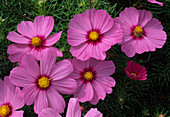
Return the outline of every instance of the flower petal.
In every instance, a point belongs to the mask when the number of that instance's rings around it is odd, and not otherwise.
[[[1,105],[4,101],[4,84],[2,80],[0,78],[0,93],[1,91],[0,99],[0,103]]]
[[[148,23],[146,22],[149,22],[152,18],[152,13],[150,11],[142,10],[138,10],[139,14],[139,18],[138,25],[142,26],[142,27],[146,26],[144,25]]]
[[[103,117],[103,114],[98,111],[97,108],[91,108],[86,114],[84,117]]]
[[[36,34],[33,23],[30,21],[24,21],[26,22],[22,21],[17,27],[18,32],[24,36],[31,38],[35,37],[36,35]]]
[[[38,117],[63,117],[61,115],[57,113],[54,109],[50,108],[46,108],[42,110],[38,115]]]
[[[79,102],[77,98],[70,98],[68,105],[66,116],[67,117],[81,117],[81,112]],[[89,115],[89,117],[90,117],[90,116]]]
[[[10,114],[10,117],[23,117],[24,111],[13,111],[11,116]]]

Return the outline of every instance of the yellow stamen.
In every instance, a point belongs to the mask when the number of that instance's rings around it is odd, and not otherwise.
[[[92,72],[87,72],[84,74],[84,78],[87,80],[92,80],[93,76]]]
[[[135,79],[137,75],[137,74],[132,72],[131,71],[131,75],[135,75]]]
[[[0,107],[0,116],[5,117],[10,114],[10,110],[11,111],[8,105],[4,105]]]
[[[141,26],[137,26],[134,31],[134,33],[136,36],[140,36],[142,34],[143,30]]]
[[[33,37],[31,41],[32,41],[32,45],[35,46],[40,46],[41,42],[41,39],[37,37]]]
[[[95,31],[91,31],[93,32],[90,32],[89,38],[94,41],[98,39],[99,38],[99,34]]]
[[[45,88],[49,87],[50,83],[50,80],[46,77],[45,76],[41,77],[38,81],[38,84],[40,88]]]

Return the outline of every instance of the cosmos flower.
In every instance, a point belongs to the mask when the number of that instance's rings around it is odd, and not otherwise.
[[[74,57],[83,61],[84,61],[90,58],[90,57],[95,58],[99,60],[104,60],[106,57],[106,53],[104,52],[111,48],[111,46],[117,43],[122,41],[122,31],[119,24],[114,22],[113,18],[104,10],[89,9],[91,10],[87,10],[83,13],[75,15],[74,18],[72,18],[69,25],[68,34],[68,43],[72,46],[70,50],[70,51]]]
[[[34,22],[28,21],[22,21],[17,27],[17,29],[20,34],[17,33],[13,31],[11,32],[7,35],[7,39],[13,42],[15,42],[15,44],[11,44],[8,48],[7,52],[9,55],[9,57],[8,57],[11,61],[12,62],[16,62],[20,60],[22,56],[26,54],[26,53],[30,53],[31,54],[38,60],[40,59],[41,53],[43,53],[44,50],[51,49],[55,50],[57,55],[58,56],[62,57],[63,56],[61,51],[59,49],[52,47],[60,38],[62,31],[58,33],[53,34],[49,36],[48,36],[51,32],[54,26],[54,19],[50,16],[45,16],[47,17],[41,16],[37,16],[34,20]]]
[[[59,93],[66,94],[71,94],[75,92],[77,85],[75,79],[68,77],[73,70],[73,67],[70,61],[66,60],[59,61],[59,62],[55,64],[56,60],[56,55],[54,51],[48,50],[43,53],[41,58],[40,61],[40,68],[39,66],[35,59],[30,54],[26,54],[21,60],[21,63],[19,67],[14,67],[10,73],[11,82],[18,86],[23,87],[22,91],[24,99],[27,105],[31,105],[34,101],[34,109],[35,113],[39,113],[42,109],[47,108],[52,108],[58,112],[60,113],[64,112],[65,104],[65,102],[63,98]]]
[[[81,117],[81,111],[78,99],[76,98],[70,98],[68,105],[66,116],[67,117]],[[60,115],[55,111],[51,108],[45,108],[47,109],[43,109],[38,115],[38,117],[61,117],[61,115]],[[103,117],[102,113],[101,113],[96,109],[98,108],[91,108],[86,114],[84,117]]]
[[[138,64],[132,61],[129,61],[127,66],[124,70],[128,77],[134,80],[146,80],[147,79],[146,75],[147,76],[146,72],[145,67]]]
[[[4,79],[4,83],[0,78],[0,94],[1,92],[0,97],[0,117],[23,117],[23,115],[24,111],[20,110],[20,111],[17,110],[23,107],[25,103],[24,102],[23,98],[22,98],[20,89],[12,84],[8,76],[7,75]]]
[[[146,0],[151,3],[155,3],[161,6],[163,6],[163,3],[159,2],[155,0]]]
[[[125,10],[121,12],[118,18],[116,18],[116,21],[119,22],[123,31],[123,38],[121,44],[120,42],[122,51],[129,57],[133,57],[136,53],[140,54],[144,52],[153,51],[155,51],[157,47],[158,48],[162,48],[164,44],[166,41],[166,34],[163,30],[163,28],[160,21],[159,22],[156,18],[152,18],[152,15],[150,11],[142,10],[138,10],[135,8],[131,7],[129,8],[125,8]]]
[[[104,100],[107,92],[107,94],[113,93],[112,92],[112,87],[114,87],[116,83],[114,79],[111,77],[109,76],[112,75],[115,71],[115,67],[113,62],[111,61],[104,61],[98,60],[91,58],[86,61],[82,61],[75,58],[71,60],[74,68],[74,70],[72,74],[69,76],[71,77],[75,79],[76,79],[78,87],[77,88],[76,93],[75,91],[74,96],[76,99],[77,97],[79,101],[82,102],[90,101],[91,104],[97,104],[99,100],[100,99]]]

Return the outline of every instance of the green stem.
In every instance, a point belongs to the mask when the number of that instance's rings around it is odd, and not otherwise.
[[[132,5],[135,6],[142,0],[138,0],[135,4]]]

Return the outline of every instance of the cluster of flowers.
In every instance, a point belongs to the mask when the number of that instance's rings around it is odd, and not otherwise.
[[[116,83],[114,79],[110,77],[115,71],[115,64],[111,61],[104,61],[106,57],[106,51],[116,44],[120,44],[123,52],[129,57],[133,57],[136,53],[140,54],[149,51],[155,51],[156,48],[161,48],[164,44],[166,39],[166,35],[161,24],[157,19],[153,18],[151,12],[144,10],[138,10],[132,7],[130,7],[121,12],[119,16],[114,19],[104,10],[90,9],[81,14],[75,15],[73,19],[70,22],[68,32],[68,43],[72,46],[70,51],[75,58],[71,59],[66,59],[55,63],[57,57],[62,57],[63,55],[59,49],[52,47],[60,38],[62,31],[48,36],[52,31],[54,24],[54,19],[49,16],[37,16],[33,22],[28,21],[22,22],[17,26],[17,30],[21,35],[13,31],[8,34],[7,39],[17,44],[11,44],[8,48],[9,59],[13,62],[18,62],[19,66],[12,69],[9,76],[4,77],[4,81],[0,80],[0,117],[23,117],[23,111],[16,111],[24,106],[24,104],[29,105],[34,104],[34,112],[38,114],[39,117],[60,117],[59,113],[63,113],[65,108],[65,102],[63,98],[59,93],[64,94],[74,94],[74,98],[70,99],[68,106],[66,117],[81,117],[81,112],[79,102],[84,102],[88,101],[94,105],[98,103],[100,99],[104,100],[107,94],[112,93],[112,87],[114,87]],[[126,74],[132,79],[137,80],[146,80],[146,76],[147,76],[145,68],[134,62],[130,61],[125,69]],[[103,115],[96,109],[92,108],[84,117],[102,117]],[[38,64],[36,60],[40,60],[40,65]],[[23,87],[21,91],[19,87]]]

